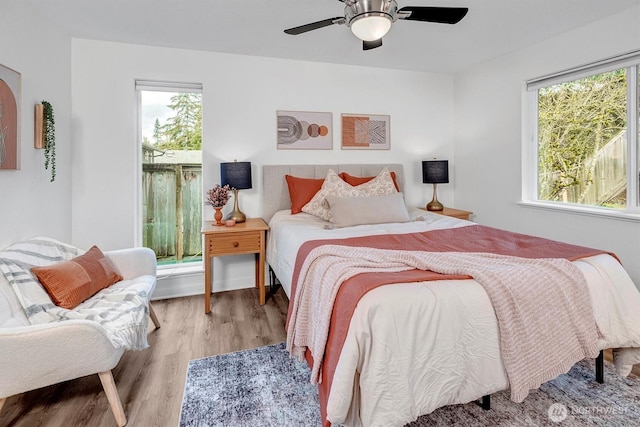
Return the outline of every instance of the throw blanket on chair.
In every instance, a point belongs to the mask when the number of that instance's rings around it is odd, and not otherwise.
[[[599,350],[597,346],[598,333],[585,280],[579,269],[566,259],[532,259],[485,253],[400,251],[330,245],[314,248],[306,258],[299,274],[295,298],[288,326],[287,347],[292,355],[302,358],[308,346],[314,357],[311,382],[318,382],[328,334],[333,303],[340,285],[349,278],[364,272],[390,272],[414,269],[429,270],[443,274],[471,276],[483,286],[493,304],[499,326],[501,351],[511,388],[511,399],[517,402],[524,400],[530,390],[567,371],[578,361],[586,357],[597,357]],[[553,327],[550,327],[549,319],[553,319]]]
[[[71,259],[84,253],[77,248],[48,238],[35,238],[11,246],[0,252],[0,270],[4,275],[18,298],[30,323],[37,324],[69,320],[86,320],[95,321],[103,327],[107,336],[115,348],[134,349],[143,349],[148,347],[146,332],[149,318],[148,295],[144,290],[136,290],[134,285],[124,290],[110,287],[102,290],[72,310],[65,309],[54,305],[46,291],[34,277],[30,271],[33,266],[45,266]]]

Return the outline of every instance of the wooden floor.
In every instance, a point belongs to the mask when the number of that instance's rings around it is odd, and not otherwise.
[[[288,301],[281,288],[273,296],[268,298],[264,306],[259,306],[257,289],[247,289],[216,294],[212,298],[213,305],[211,314],[204,315],[204,296],[199,296],[158,301],[152,304],[163,326],[156,331],[150,325],[149,348],[143,351],[130,351],[125,353],[119,364],[112,372],[128,419],[128,426],[177,426],[182,401],[187,365],[189,360],[281,342],[286,338],[285,325]],[[97,374],[10,397],[0,412],[0,426],[23,427],[53,426],[68,427],[115,427],[116,424]],[[640,374],[640,367],[636,366],[633,373]]]
[[[246,289],[215,294],[212,299],[212,312],[206,316],[204,312],[204,296],[198,296],[158,301],[153,302],[154,309],[163,326],[155,331],[151,323],[149,338],[150,347],[142,351],[127,351],[112,373],[128,419],[128,426],[178,426],[188,360],[276,343],[286,340],[285,324],[288,305],[288,300],[281,288],[273,297],[268,297],[265,306],[259,306],[257,289]],[[116,427],[115,421],[102,388],[98,375],[85,377],[10,397],[0,412],[0,426],[23,427],[51,426],[70,427]]]

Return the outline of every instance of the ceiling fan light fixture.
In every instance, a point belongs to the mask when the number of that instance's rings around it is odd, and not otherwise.
[[[378,40],[385,36],[391,28],[392,20],[390,16],[384,13],[366,13],[354,17],[349,24],[352,32],[358,39],[365,41],[373,41]]]

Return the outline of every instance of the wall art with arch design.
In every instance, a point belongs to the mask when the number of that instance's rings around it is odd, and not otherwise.
[[[332,118],[332,113],[328,112],[281,111],[277,111],[277,149],[316,149],[320,150],[333,148]]]
[[[21,74],[0,64],[0,170],[16,170],[20,168],[20,104]]]

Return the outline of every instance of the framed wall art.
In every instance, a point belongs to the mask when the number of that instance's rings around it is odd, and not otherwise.
[[[320,150],[333,148],[332,122],[332,113],[328,112],[279,111],[277,111],[277,149],[316,149]]]
[[[390,149],[390,115],[348,114],[342,114],[342,149],[368,149],[383,150]]]
[[[20,163],[20,119],[21,75],[17,72],[0,64],[0,170],[15,170],[19,169]]]

